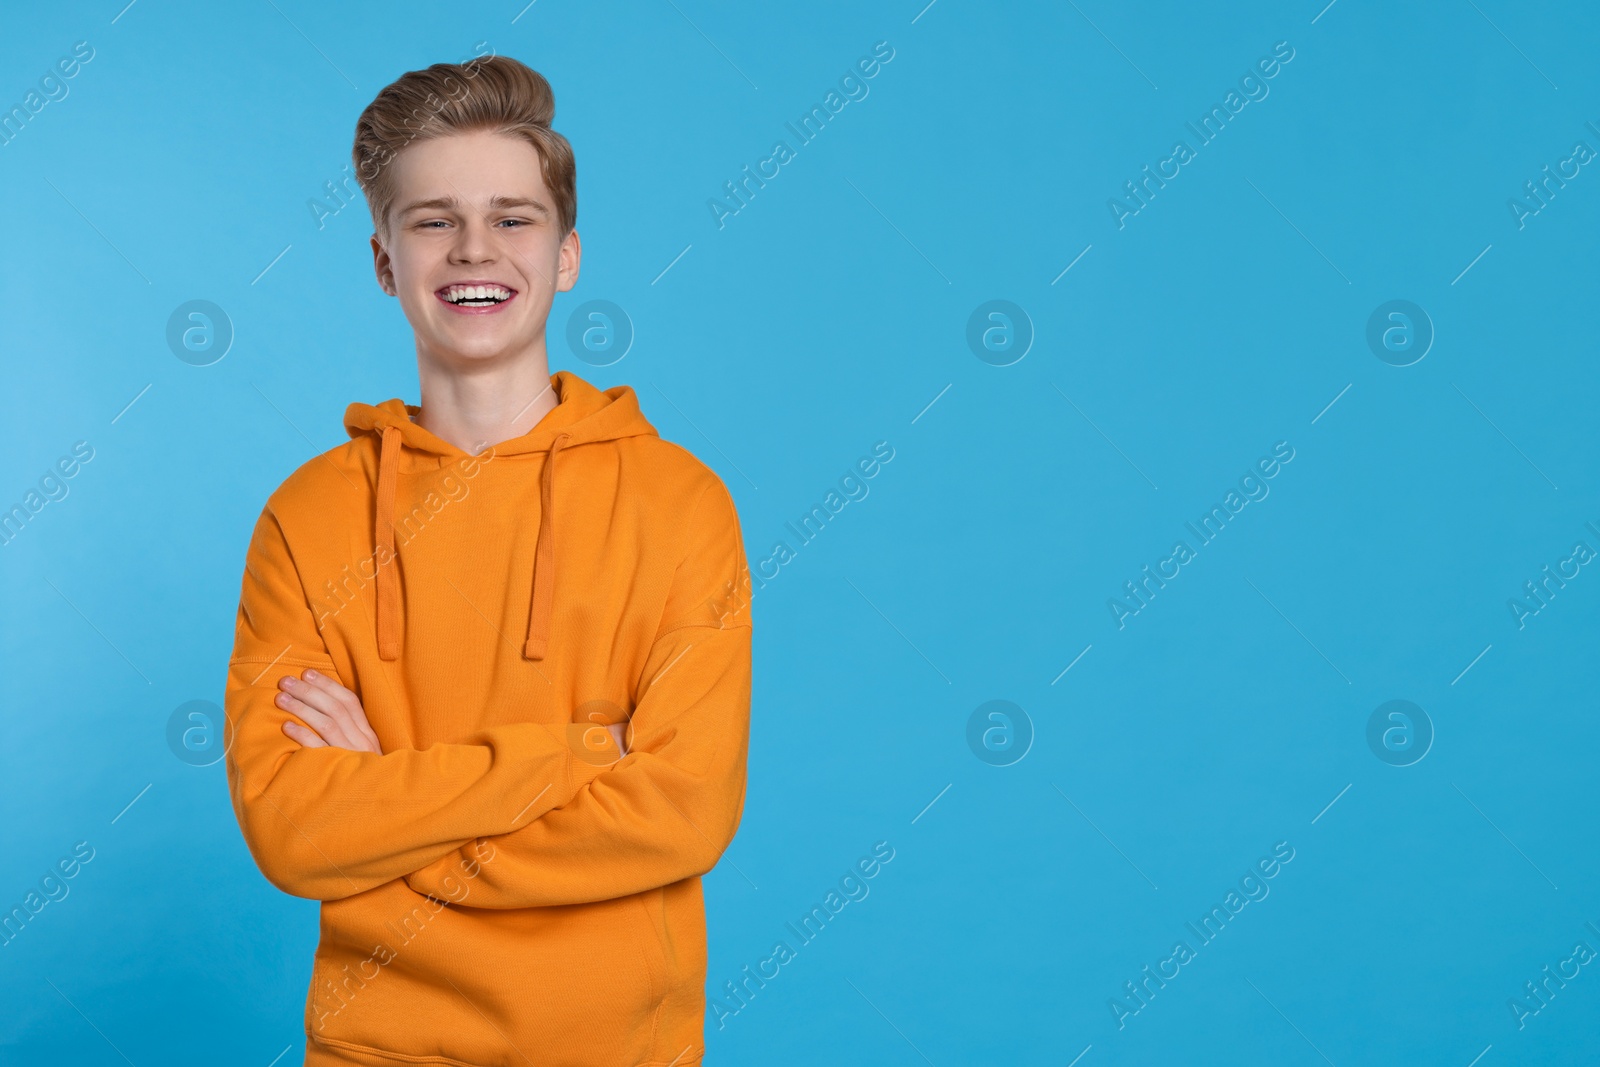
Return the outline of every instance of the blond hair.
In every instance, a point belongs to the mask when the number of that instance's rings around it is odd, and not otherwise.
[[[407,73],[380,91],[358,118],[352,154],[355,174],[370,207],[377,233],[388,239],[388,215],[396,194],[389,162],[415,140],[476,131],[488,131],[521,137],[532,145],[540,156],[543,182],[550,191],[562,237],[574,229],[576,217],[575,160],[568,139],[549,128],[555,109],[554,94],[546,78],[516,59],[489,54],[461,64],[441,63]]]

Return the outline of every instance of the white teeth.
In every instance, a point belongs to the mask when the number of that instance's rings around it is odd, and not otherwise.
[[[511,291],[497,285],[451,285],[445,291],[445,297],[448,301],[459,305],[484,306],[506,301],[511,298]]]

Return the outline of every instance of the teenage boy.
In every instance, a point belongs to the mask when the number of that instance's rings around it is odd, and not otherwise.
[[[659,438],[626,385],[601,391],[567,370],[549,374],[544,333],[554,293],[571,289],[580,270],[571,146],[550,128],[555,101],[546,79],[513,59],[493,57],[410,72],[383,90],[358,120],[353,159],[377,229],[371,241],[379,286],[398,300],[415,334],[422,403],[350,404],[344,419],[351,440],[302,465],[268,498],[249,547],[226,693],[228,785],[242,834],[266,879],[285,892],[323,902],[306,1012],[306,1065],[510,1065],[554,1067],[692,1067],[703,1060],[706,942],[701,884],[737,831],[745,794],[751,667],[749,579],[735,508],[721,479],[688,452]]]

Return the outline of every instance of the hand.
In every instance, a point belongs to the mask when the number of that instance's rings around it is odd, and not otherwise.
[[[281,690],[276,699],[277,706],[299,717],[304,722],[286,721],[282,728],[284,733],[305,748],[332,747],[382,754],[381,746],[355,693],[320,672],[307,668],[298,679],[291,675],[282,676],[278,683]]]
[[[625,735],[628,723],[620,723],[607,725],[606,729],[611,735],[615,739],[619,753],[619,759],[626,754],[628,750],[625,745]]]

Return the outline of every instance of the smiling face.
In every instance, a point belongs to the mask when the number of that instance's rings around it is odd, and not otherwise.
[[[419,358],[438,366],[457,370],[526,358],[544,359],[544,329],[555,291],[571,290],[579,272],[580,246],[576,231],[560,234],[554,202],[544,183],[538,151],[522,137],[482,131],[420,139],[399,152],[391,163],[395,194],[388,217],[388,237],[372,236],[376,275],[384,291],[397,297],[415,333]]]

